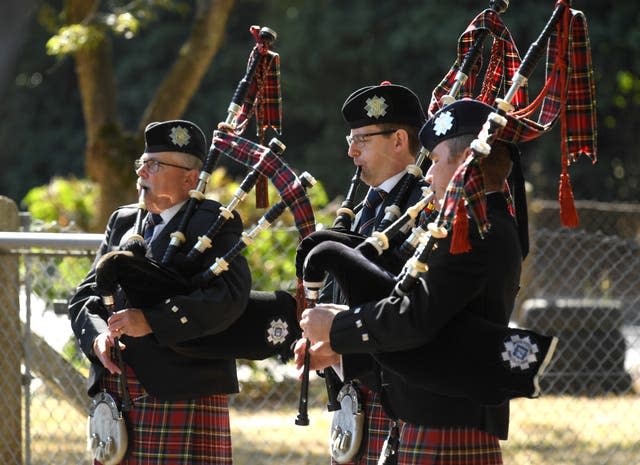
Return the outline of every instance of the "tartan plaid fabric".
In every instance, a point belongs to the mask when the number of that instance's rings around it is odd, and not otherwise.
[[[462,164],[456,170],[446,190],[442,212],[438,221],[439,225],[451,230],[458,203],[466,200],[467,211],[471,214],[478,228],[481,237],[490,227],[487,216],[485,192],[482,172],[479,165],[479,159],[473,151]]]
[[[468,428],[452,428],[440,429],[424,427],[401,422],[400,433],[400,441],[397,465],[503,465],[502,455],[498,438],[481,431]]]
[[[562,134],[562,174],[566,177],[566,169],[569,162],[576,159],[579,154],[583,154],[596,161],[595,91],[586,21],[582,12],[565,8],[565,19],[559,22],[554,36],[549,41],[549,47],[547,51],[547,63],[548,75],[544,99],[537,98],[531,106],[507,115],[507,126],[498,133],[498,139],[513,143],[530,141],[548,132],[561,114]],[[439,224],[451,231],[459,201],[467,200],[467,210],[474,218],[480,234],[484,234],[490,226],[486,214],[486,202],[482,177],[478,162],[472,154],[456,172],[446,191],[443,213],[440,218]],[[536,102],[542,102],[539,119],[535,121],[525,117],[536,109]],[[567,64],[567,68],[562,70],[563,63]],[[559,0],[558,4],[562,4],[565,0]]]
[[[132,369],[127,366],[128,387],[133,403],[133,409],[125,414],[129,432],[129,449],[121,465],[232,465],[232,452],[227,395],[214,395],[191,400],[165,402],[148,395],[137,379]],[[101,386],[120,401],[118,377],[108,374],[101,382]],[[101,464],[95,460],[94,464]]]
[[[359,384],[357,388],[361,391],[362,395],[363,410],[365,411],[365,427],[362,448],[355,460],[346,463],[346,465],[377,465],[383,445],[389,431],[391,421],[384,411],[381,404],[379,394]],[[335,465],[338,464],[332,458],[331,463]]]
[[[485,76],[481,94],[475,98],[492,106],[496,97],[504,95],[513,82],[509,77],[513,75],[520,65],[520,56],[512,36],[498,13],[490,9],[486,9],[474,18],[460,37],[458,43],[458,56],[451,69],[433,91],[429,109],[429,114],[434,114],[441,108],[440,101],[441,97],[448,94],[455,80],[456,75],[467,53],[479,35],[487,31],[493,36],[494,40],[490,56],[490,62]],[[478,80],[478,70],[482,69],[482,55],[480,55],[476,64],[469,74],[468,79],[462,87],[458,98],[468,97],[473,98],[472,94]],[[527,90],[525,85],[517,91],[512,103],[516,108],[520,108],[528,104]]]
[[[570,161],[574,161],[580,154],[588,156],[594,163],[597,159],[596,146],[597,134],[595,100],[595,86],[586,18],[582,12],[566,8],[566,19],[560,22],[555,33],[550,38],[547,53],[547,93],[541,105],[538,118],[534,120],[527,117],[535,108],[507,115],[507,125],[502,131],[499,138],[508,142],[518,143],[534,140],[550,130],[560,115],[563,98],[566,100],[566,121],[561,122],[566,125],[567,137],[561,141]],[[564,87],[560,86],[562,82],[561,69],[562,63],[566,64],[566,82]],[[561,43],[566,43],[566,49],[562,49]],[[564,55],[564,59],[558,59],[559,55]]]
[[[296,225],[302,239],[315,230],[315,220],[313,210],[306,192],[298,178],[288,165],[279,157],[266,147],[260,145],[236,135],[229,134],[221,131],[214,131],[213,138],[213,143],[219,151],[234,160],[252,168],[270,179],[273,184],[278,190],[282,199],[293,214]]]
[[[247,68],[251,66],[252,60],[260,59],[254,78],[251,83],[237,118],[238,134],[242,133],[252,115],[255,113],[256,121],[256,127],[258,134],[268,127],[272,127],[277,133],[281,134],[282,120],[282,102],[280,80],[280,58],[278,54],[257,45],[250,56]]]

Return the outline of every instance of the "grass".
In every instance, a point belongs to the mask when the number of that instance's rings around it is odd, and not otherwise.
[[[505,465],[640,465],[640,395],[588,397],[547,396],[537,400],[519,399],[512,402],[510,439],[502,444]],[[257,407],[255,401],[231,409],[231,423],[235,465],[326,465],[328,461],[328,436],[331,417],[324,407],[325,398],[314,395],[309,411],[310,425],[305,427],[294,424],[297,413],[297,398],[288,394],[286,398],[265,402]],[[32,401],[31,440],[31,465],[72,465],[90,463],[85,448],[85,417],[62,402],[38,393]]]
[[[512,402],[511,412],[511,430],[509,440],[502,443],[505,465],[640,465],[640,395],[588,398],[551,396],[535,400],[519,399]],[[232,412],[232,429],[235,465],[267,464],[324,465],[328,463],[328,434],[331,418],[324,408],[310,409],[311,426],[301,427],[294,424],[295,410],[271,412]]]
[[[234,461],[234,465],[301,464],[328,464],[328,437],[331,418],[325,408],[309,408],[310,426],[299,426],[295,424],[298,409],[288,408],[270,412],[259,411],[255,412],[231,410],[231,421]]]
[[[592,398],[559,396],[548,396],[537,400],[517,399],[511,403],[511,430],[509,440],[503,443],[505,464],[521,465],[538,464],[571,465],[640,465],[640,395],[627,395],[625,396],[608,396]]]

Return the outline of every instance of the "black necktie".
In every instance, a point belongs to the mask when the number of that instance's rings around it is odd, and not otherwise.
[[[143,234],[145,242],[149,242],[152,238],[155,227],[163,222],[161,215],[153,213],[149,213],[146,218],[145,223],[144,230],[144,234]]]
[[[376,216],[377,207],[381,204],[385,197],[386,193],[382,189],[371,188],[368,193],[363,206],[362,213],[360,218],[358,232],[366,236],[370,235],[372,231]]]

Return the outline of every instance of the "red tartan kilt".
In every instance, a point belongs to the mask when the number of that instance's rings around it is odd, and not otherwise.
[[[125,415],[129,434],[129,448],[121,465],[232,465],[232,452],[228,408],[228,400],[226,395],[214,395],[185,401],[161,401],[147,394],[131,369],[127,366],[127,374],[129,391],[133,404],[132,410]],[[101,382],[101,388],[104,388],[117,399],[121,400],[118,376],[106,375]]]
[[[469,428],[451,428],[439,429],[417,426],[401,422],[400,433],[400,441],[397,465],[503,465],[502,456],[498,438],[487,433]]]
[[[384,411],[380,402],[379,394],[361,385],[357,385],[362,395],[363,410],[366,412],[364,421],[365,427],[362,446],[356,459],[345,464],[347,465],[377,465],[384,442],[390,429],[391,421]],[[331,461],[332,465],[339,465],[332,459]]]

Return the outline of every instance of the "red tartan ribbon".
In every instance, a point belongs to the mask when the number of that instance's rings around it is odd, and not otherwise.
[[[560,116],[561,122],[562,169],[560,185],[561,219],[565,226],[575,227],[578,223],[567,168],[581,153],[587,156],[595,163],[596,159],[596,138],[595,87],[586,20],[582,12],[566,8],[564,17],[549,40],[547,51],[547,77],[545,86],[541,93],[529,107],[507,114],[507,126],[499,132],[498,138],[507,142],[516,143],[533,140],[548,132]],[[455,221],[461,202],[465,203],[466,210],[475,220],[479,232],[482,237],[490,226],[486,213],[486,202],[482,173],[476,156],[473,152],[454,174],[445,194],[443,212],[438,223],[451,231]],[[535,121],[527,117],[541,105],[539,116]],[[456,250],[452,239],[452,253],[464,252],[464,246]]]
[[[280,59],[278,54],[269,50],[270,42],[260,37],[260,26],[251,26],[250,31],[255,40],[256,44],[249,57],[247,65],[247,74],[255,64],[255,71],[244,98],[240,110],[236,116],[236,125],[233,131],[237,134],[242,134],[252,116],[255,115],[256,131],[259,143],[264,144],[265,130],[271,126],[277,133],[281,135],[282,115],[282,104],[280,80]],[[268,188],[265,176],[259,176],[255,188],[257,208],[266,208],[268,204]]]
[[[492,106],[497,96],[506,94],[512,83],[511,77],[520,68],[521,58],[512,36],[499,14],[491,9],[486,9],[474,18],[458,40],[458,53],[457,58],[449,72],[433,91],[429,109],[430,114],[437,112],[441,106],[440,102],[442,97],[448,94],[454,84],[456,75],[465,57],[480,34],[490,33],[493,38],[493,42],[481,92],[477,99]],[[466,211],[473,217],[482,237],[490,226],[487,217],[483,177],[476,154],[472,153],[457,170],[448,186],[444,201],[442,213],[439,217],[439,224],[454,232],[451,245],[453,253],[464,252],[468,250]],[[458,98],[471,98],[478,81],[478,70],[482,69],[482,54],[479,54],[478,60],[461,89]],[[512,103],[517,109],[528,105],[528,96],[526,86],[521,86],[515,94]]]
[[[435,114],[441,107],[440,101],[443,96],[448,94],[454,84],[456,75],[465,57],[478,35],[487,31],[493,36],[494,40],[490,55],[490,62],[484,80],[481,94],[475,98],[492,106],[496,97],[505,95],[507,90],[512,84],[511,77],[519,67],[521,62],[520,56],[511,34],[498,13],[491,9],[486,9],[474,18],[459,38],[458,43],[458,56],[451,69],[433,91],[429,109],[429,114]],[[482,68],[482,54],[479,55],[478,62],[471,71],[467,80],[462,87],[458,98],[473,98],[473,92],[478,80],[478,70]],[[516,108],[520,108],[528,104],[527,89],[525,85],[517,91],[512,103]]]
[[[299,179],[289,166],[279,157],[268,148],[243,138],[239,136],[220,131],[214,131],[212,143],[221,153],[238,162],[254,169],[260,174],[269,178],[280,194],[282,199],[293,214],[296,226],[302,239],[315,230],[315,217],[308,196]]]
[[[588,156],[594,163],[597,159],[596,143],[597,133],[595,99],[595,85],[586,18],[582,12],[567,8],[565,21],[560,22],[556,31],[550,38],[547,51],[545,96],[542,102],[538,118],[533,120],[526,116],[532,112],[529,108],[525,114],[517,112],[507,115],[508,123],[500,135],[500,139],[515,143],[531,141],[550,131],[560,115],[563,102],[565,102],[565,117],[562,122],[566,125],[566,135],[561,142],[568,157],[567,162],[575,161],[580,154]]]
[[[438,221],[439,225],[451,231],[455,220],[464,221],[467,211],[471,214],[482,238],[490,226],[488,220],[483,176],[479,164],[479,156],[474,150],[465,161],[457,168],[446,190],[441,214]],[[458,253],[468,251],[464,245],[461,249],[456,249],[457,244],[466,244],[463,238],[457,240],[453,237],[451,243],[451,253]],[[467,234],[466,228],[458,231],[454,230],[454,234]],[[461,219],[460,214],[465,217]]]
[[[257,54],[251,53],[247,67],[249,68],[253,59],[260,59],[256,74],[250,85],[237,119],[240,135],[251,117],[255,112],[257,134],[271,126],[277,133],[281,135],[282,121],[282,101],[280,81],[280,58],[278,54],[255,45],[260,52],[257,58],[252,58]]]

